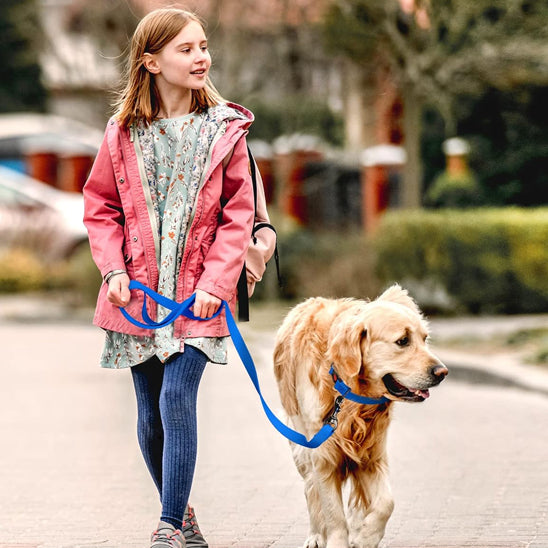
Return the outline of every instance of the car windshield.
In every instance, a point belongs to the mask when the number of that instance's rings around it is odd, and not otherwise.
[[[27,195],[13,188],[5,186],[0,180],[0,204],[15,207],[43,207],[43,204],[33,199]]]
[[[0,166],[0,202],[6,204],[24,206],[28,207],[32,206],[36,207],[40,205],[53,205],[59,198],[62,193],[58,190],[43,183],[38,182],[24,174],[4,167]]]

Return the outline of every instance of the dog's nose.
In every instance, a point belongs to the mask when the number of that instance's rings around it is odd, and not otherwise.
[[[448,372],[448,371],[447,367],[441,364],[435,364],[437,365],[433,366],[430,372],[432,376],[436,378],[440,382],[447,376]]]

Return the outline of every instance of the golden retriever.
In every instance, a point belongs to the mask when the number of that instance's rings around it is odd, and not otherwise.
[[[317,449],[310,449],[291,443],[296,466],[304,481],[310,524],[310,532],[303,548],[376,548],[384,535],[386,524],[393,510],[393,501],[387,475],[386,439],[393,401],[422,402],[429,396],[429,389],[442,381],[448,373],[447,369],[427,347],[428,325],[416,303],[399,285],[393,285],[374,301],[347,299],[311,298],[291,310],[278,330],[274,352],[274,369],[282,404],[293,427],[310,439],[322,426],[332,411],[337,394],[330,372],[332,364],[342,380],[357,394],[374,398],[387,397],[389,402],[378,405],[364,405],[345,400],[338,417],[338,427],[330,438]],[[348,481],[350,488],[346,513],[341,487]]]

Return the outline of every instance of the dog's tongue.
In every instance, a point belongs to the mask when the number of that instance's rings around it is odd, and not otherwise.
[[[415,390],[414,393],[415,394],[425,399],[426,399],[430,396],[429,391],[430,390]]]

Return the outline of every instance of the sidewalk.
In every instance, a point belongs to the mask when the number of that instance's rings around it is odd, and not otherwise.
[[[96,366],[103,335],[83,317],[71,322],[58,313],[54,322],[32,322],[13,301],[15,311],[6,322],[4,303],[0,301],[0,330],[3,346],[0,392],[0,548],[145,548],[159,513],[159,503],[139,453],[135,433],[135,406],[129,371],[103,371]],[[452,369],[450,376],[423,405],[397,404],[389,436],[390,474],[396,505],[381,548],[447,547],[502,548],[546,548],[548,544],[548,466],[548,440],[543,431],[548,422],[547,371],[509,362],[490,363],[486,356],[467,356],[439,348],[438,353]],[[307,536],[308,521],[302,486],[286,443],[265,418],[257,396],[232,348],[229,366],[207,366],[199,397],[199,457],[191,499],[211,548],[298,548]],[[276,319],[252,312],[253,323],[241,326],[254,358],[265,397],[274,409],[280,407],[270,364]],[[433,331],[465,328],[432,322]],[[490,373],[478,383],[470,375],[470,370]],[[497,385],[492,378],[500,380],[503,368],[506,381]],[[527,391],[514,384],[527,385]]]

